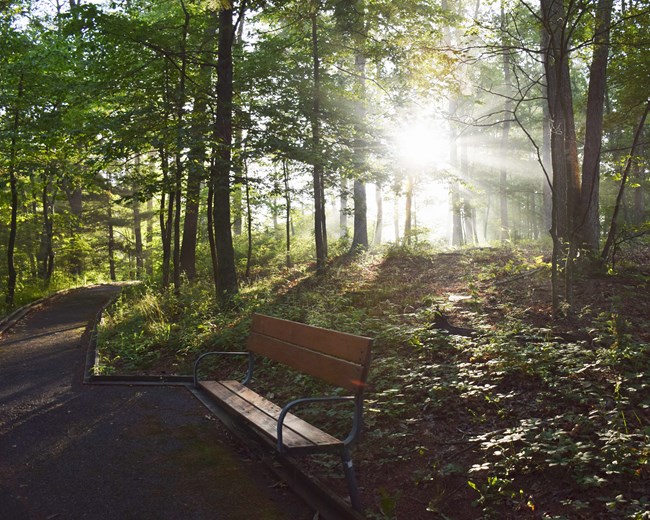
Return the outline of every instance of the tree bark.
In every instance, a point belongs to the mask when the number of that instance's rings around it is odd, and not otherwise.
[[[358,179],[354,179],[354,228],[353,239],[351,247],[351,251],[355,251],[359,249],[364,250],[368,248],[367,215],[367,206],[366,183]]]
[[[351,248],[352,253],[359,249],[364,250],[368,248],[367,215],[367,200],[365,178],[367,171],[367,151],[365,135],[366,104],[366,83],[365,79],[367,59],[365,49],[366,40],[365,7],[363,0],[356,1],[354,21],[352,27],[352,35],[355,46],[355,60],[357,107],[357,116],[355,126],[354,151],[357,171],[353,187],[354,209],[354,227]]]
[[[412,233],[413,211],[413,177],[409,175],[406,180],[405,199],[405,207],[404,230],[404,245],[411,245]]]
[[[311,28],[313,71],[313,90],[311,119],[312,141],[313,169],[314,215],[314,224],[316,255],[316,263],[319,270],[324,268],[327,260],[327,249],[326,226],[324,198],[324,169],[322,161],[320,118],[320,99],[321,95],[320,76],[320,63],[317,20],[318,16],[318,6],[312,7],[314,11],[311,15]]]
[[[175,202],[174,227],[173,234],[174,239],[173,254],[173,280],[175,292],[179,294],[181,286],[181,264],[180,260],[181,254],[180,250],[181,236],[181,203],[182,181],[184,174],[184,170],[182,158],[184,146],[186,88],[187,66],[187,44],[190,22],[190,15],[183,0],[180,1],[184,15],[184,22],[182,28],[181,47],[180,51],[181,61],[179,75],[179,82],[176,101],[176,138],[175,161],[175,183],[173,195]],[[196,232],[193,240],[196,241]]]
[[[233,15],[233,8],[221,10],[219,14],[219,36],[217,60],[217,83],[216,87],[217,103],[214,131],[216,146],[216,155],[211,170],[215,194],[213,213],[215,248],[217,259],[215,287],[218,300],[226,304],[238,291],[238,286],[232,237],[230,202],[230,182],[233,106],[233,64],[232,49],[234,36]]]
[[[133,219],[133,227],[135,247],[136,271],[136,279],[140,279],[142,276],[144,268],[144,261],[143,246],[141,224],[140,202],[138,197],[137,188],[134,191],[132,203]]]
[[[501,42],[503,47],[502,54],[502,67],[504,79],[505,92],[504,109],[504,118],[502,127],[501,142],[501,149],[503,158],[508,156],[509,140],[509,135],[511,123],[510,121],[513,108],[513,101],[511,97],[511,55],[505,40]],[[507,189],[508,181],[506,166],[502,166],[500,171],[499,184],[500,220],[500,239],[503,244],[510,239],[510,227],[508,211],[508,193]],[[502,2],[501,9],[501,21],[502,35],[506,34],[505,27],[506,25],[504,8]]]
[[[192,116],[192,125],[190,130],[191,140],[187,157],[187,181],[185,211],[183,226],[183,234],[180,255],[180,264],[181,270],[191,282],[196,279],[196,252],[198,229],[200,191],[202,182],[205,178],[206,174],[205,162],[206,158],[206,137],[208,130],[207,105],[207,94],[211,86],[212,70],[211,63],[215,45],[218,18],[216,13],[212,11],[207,14],[208,19],[201,51],[202,59],[198,76]]]
[[[159,215],[163,256],[162,261],[162,284],[164,288],[169,287],[170,277],[171,245],[172,233],[172,219],[174,203],[173,197],[169,194],[169,202],[166,206],[166,201],[167,191],[170,183],[169,166],[169,159],[167,151],[163,145],[160,149],[161,168],[163,180],[162,186]]]
[[[17,273],[15,267],[15,246],[17,234],[18,189],[17,170],[17,154],[18,132],[20,124],[20,109],[16,105],[13,119],[8,170],[10,183],[11,203],[10,230],[7,247],[7,254],[8,276],[6,302],[9,307],[13,306],[17,279]],[[18,101],[20,101],[23,95],[23,76],[20,77],[18,89]]]
[[[563,3],[557,0],[541,0],[542,18],[544,23],[546,48],[544,54],[544,62],[546,73],[549,112],[552,124],[551,141],[551,157],[553,169],[553,186],[555,187],[558,206],[557,217],[557,232],[560,239],[573,244],[576,238],[575,214],[579,205],[580,189],[580,172],[578,163],[577,146],[570,79],[568,30],[565,10]]]
[[[83,197],[82,187],[65,178],[63,184],[64,189],[69,203],[72,216],[71,231],[71,238],[70,247],[74,253],[69,261],[70,265],[70,273],[75,276],[80,277],[83,273],[83,261],[82,257],[78,252],[78,239],[81,233],[82,229]]]
[[[288,268],[292,267],[291,248],[291,195],[289,183],[289,172],[286,158],[282,161],[284,185],[285,209],[285,223],[286,245],[286,267]]]
[[[631,149],[621,181],[609,229],[607,238],[601,254],[602,260],[607,261],[614,245],[618,229],[618,216],[622,203],[624,191],[629,173],[640,142],[644,127],[645,121],[650,110],[650,100],[646,104],[644,112],[637,127]]]
[[[383,218],[383,199],[382,186],[379,182],[376,185],[376,199],[377,213],[373,243],[374,246],[378,246],[382,244]]]
[[[340,204],[339,217],[339,227],[340,231],[339,234],[340,238],[344,238],[348,236],[348,179],[342,176],[341,179]]]
[[[48,285],[50,281],[54,266],[53,235],[53,220],[52,216],[55,193],[49,193],[53,189],[51,179],[51,172],[48,172],[43,179],[43,188],[41,197],[43,224],[40,241],[40,247],[38,256],[40,264],[39,274],[41,279]]]
[[[115,247],[114,230],[112,204],[111,182],[109,176],[108,183],[109,185],[106,194],[107,221],[108,233],[108,239],[107,246],[108,250],[109,272],[110,280],[114,282],[116,281],[115,254],[114,255]]]
[[[582,168],[582,182],[579,211],[577,222],[579,234],[582,244],[594,254],[598,252],[600,235],[599,204],[600,158],[602,136],[604,105],[606,87],[607,65],[609,50],[609,37],[613,0],[599,0],[596,13],[594,44],[595,48],[590,68],[585,131],[585,139]]]
[[[154,213],[153,204],[153,200],[151,197],[147,202],[146,236],[146,240],[147,248],[146,246],[145,267],[146,273],[149,278],[152,278],[154,274],[153,253],[153,217]]]

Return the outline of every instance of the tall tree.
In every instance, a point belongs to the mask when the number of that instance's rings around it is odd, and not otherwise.
[[[588,248],[593,254],[599,251],[600,234],[599,201],[600,170],[604,106],[606,89],[607,67],[609,51],[609,36],[613,4],[613,0],[599,0],[596,10],[593,39],[594,43],[593,55],[589,71],[589,79],[581,183],[580,204],[578,209],[577,224],[582,244]]]
[[[215,159],[211,168],[211,179],[214,189],[213,223],[217,264],[216,268],[217,278],[215,282],[217,296],[222,301],[227,301],[238,292],[238,286],[231,226],[230,195],[230,184],[233,108],[233,59],[232,52],[235,30],[233,19],[234,8],[221,9],[219,16],[219,36],[217,60],[217,79],[216,90],[217,102],[214,132],[216,147]],[[242,14],[245,8],[245,0],[242,0],[239,9]]]
[[[311,117],[311,126],[313,171],[314,227],[317,267],[320,269],[324,268],[328,256],[325,208],[324,168],[322,155],[321,134],[321,82],[320,77],[321,73],[318,32],[319,1],[310,1],[310,11],[313,76],[312,106]]]

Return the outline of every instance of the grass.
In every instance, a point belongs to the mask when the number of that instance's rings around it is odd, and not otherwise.
[[[576,288],[577,315],[571,319],[551,322],[548,271],[543,252],[531,247],[520,249],[480,249],[442,253],[393,247],[380,254],[334,259],[320,276],[302,266],[257,279],[256,283],[243,287],[236,308],[225,311],[212,306],[209,286],[186,286],[179,298],[150,286],[130,287],[107,314],[99,333],[103,371],[139,373],[168,372],[187,373],[194,357],[205,350],[242,348],[251,313],[259,312],[375,338],[371,382],[367,396],[365,434],[354,455],[370,518],[538,518],[557,519],[606,518],[647,519],[650,506],[650,352],[647,309],[648,271],[633,263],[617,274],[580,280]],[[304,394],[314,383],[269,364],[258,382],[274,394],[277,402]],[[341,478],[331,459],[307,461],[312,470],[344,494]],[[454,325],[475,331],[473,335],[452,335],[436,326],[441,312]],[[345,422],[346,413],[334,411],[328,414],[311,413],[335,430]]]

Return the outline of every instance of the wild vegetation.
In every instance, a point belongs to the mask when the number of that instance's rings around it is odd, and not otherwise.
[[[638,252],[646,265],[639,267],[639,256],[620,273],[582,279],[576,283],[576,297],[580,310],[574,318],[550,322],[549,256],[537,247],[470,249],[444,252],[393,247],[384,252],[334,260],[322,274],[303,268],[286,269],[258,279],[241,291],[236,310],[216,313],[205,303],[211,287],[195,285],[176,296],[170,291],[163,300],[155,289],[145,285],[130,287],[107,313],[99,334],[101,374],[187,374],[197,354],[211,349],[238,350],[244,347],[252,312],[260,312],[375,338],[373,362],[367,395],[365,435],[354,453],[370,518],[646,518],[649,505],[650,452],[649,343],[647,249]],[[303,376],[291,376],[269,364],[258,382],[280,400],[315,384]],[[345,496],[336,457],[309,463],[312,473]],[[347,414],[334,412],[326,416],[308,417],[334,431]],[[237,374],[243,367],[230,367]]]
[[[366,437],[359,448],[365,499],[376,517],[647,518],[648,493],[648,154],[647,137],[650,5],[647,0],[514,0],[492,1],[366,0],[0,0],[0,271],[0,315],[55,289],[93,282],[134,281],[104,317],[98,371],[104,373],[187,373],[194,356],[207,349],[240,347],[254,311],[376,338]],[[275,393],[308,382],[278,375],[268,367]],[[325,460],[313,470],[322,475],[330,462]],[[395,478],[382,480],[386,464]]]

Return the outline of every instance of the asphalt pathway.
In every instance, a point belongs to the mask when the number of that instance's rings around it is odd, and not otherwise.
[[[314,517],[306,507],[254,463],[235,451],[206,409],[185,388],[83,385],[83,378],[89,326],[99,310],[120,288],[110,286],[99,286],[75,291],[55,299],[40,309],[31,313],[0,338],[0,520],[137,519],[173,520],[206,519],[305,519]]]

